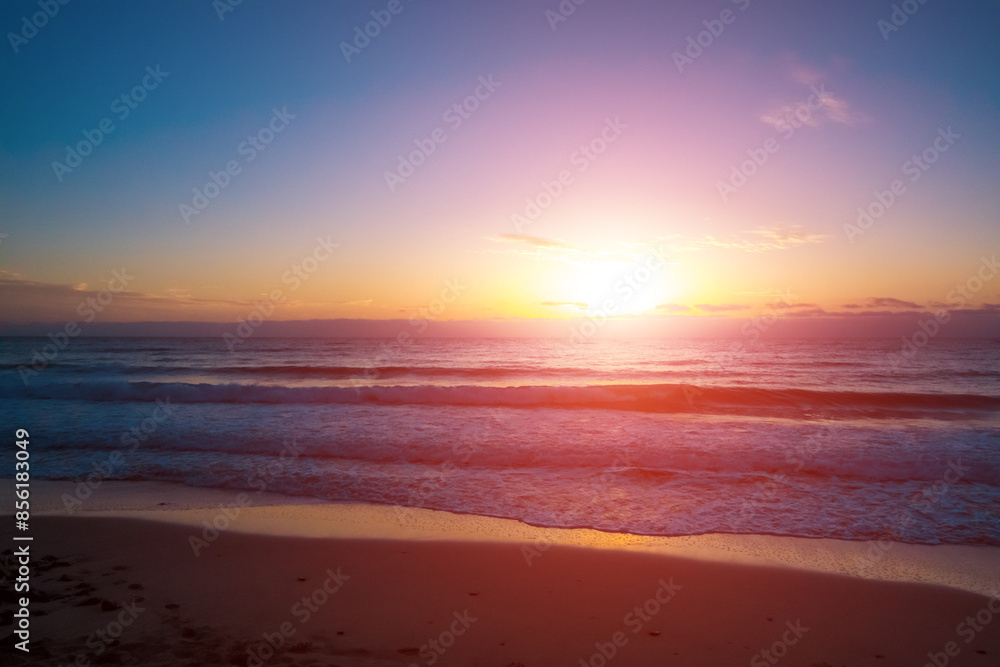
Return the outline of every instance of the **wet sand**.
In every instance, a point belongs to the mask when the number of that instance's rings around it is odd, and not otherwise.
[[[817,553],[812,565],[783,538],[756,536],[740,540],[712,537],[664,539],[535,528],[511,521],[381,507],[327,504],[282,504],[281,497],[256,497],[237,514],[238,494],[151,485],[114,485],[69,517],[58,510],[59,484],[38,488],[39,506],[32,518],[31,658],[9,648],[15,640],[5,631],[5,653],[16,655],[14,664],[91,665],[437,665],[515,667],[570,665],[804,665],[808,667],[924,666],[934,655],[939,664],[993,667],[1000,663],[1000,600],[953,586],[865,578],[823,571],[851,560],[831,546],[807,545]],[[876,570],[947,581],[946,573],[969,590],[991,586],[997,549],[898,546],[888,551]]]

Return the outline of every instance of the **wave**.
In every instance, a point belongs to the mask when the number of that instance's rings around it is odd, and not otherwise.
[[[684,423],[659,421],[640,426],[633,422],[628,443],[614,443],[599,436],[565,438],[564,422],[528,418],[481,433],[470,420],[461,425],[411,427],[413,414],[378,418],[388,433],[373,433],[363,424],[348,425],[340,414],[291,437],[280,429],[287,419],[225,431],[206,430],[200,423],[166,427],[134,446],[134,452],[120,437],[130,426],[122,422],[109,438],[106,418],[58,433],[48,430],[46,474],[51,474],[54,454],[72,458],[85,451],[87,460],[107,460],[113,451],[125,451],[132,464],[161,462],[185,455],[205,455],[213,463],[256,456],[261,466],[293,457],[299,466],[326,472],[374,465],[413,466],[434,474],[444,471],[531,471],[540,475],[591,475],[606,481],[621,478],[644,484],[689,483],[696,477],[719,484],[808,484],[839,483],[850,480],[873,482],[934,482],[951,477],[953,461],[960,476],[954,483],[984,483],[1000,488],[1000,463],[994,455],[1000,440],[992,429],[980,428],[946,434],[934,429],[916,438],[900,432],[873,437],[872,428],[847,427],[818,430],[801,422],[795,425],[763,423],[740,439],[732,439],[733,423],[700,424],[696,434],[686,433]]]
[[[298,387],[245,384],[207,384],[113,381],[109,380],[77,383],[64,382],[24,386],[18,382],[0,383],[0,398],[50,399],[117,402],[168,400],[174,403],[352,404],[535,407],[705,413],[825,415],[830,413],[888,417],[901,415],[941,417],[1000,412],[1000,395],[828,391],[753,387],[726,387],[679,384],[627,384],[572,386],[400,386]]]
[[[953,371],[951,374],[956,377],[1000,377],[1000,370],[981,370],[969,369],[971,370],[957,371]]]
[[[619,378],[623,372],[619,369],[606,371],[575,367],[551,367],[499,366],[479,367],[437,366],[396,366],[296,365],[232,366],[142,365],[111,362],[107,363],[85,364],[51,362],[47,367],[68,374],[141,375],[167,375],[192,374],[274,376],[330,378],[378,378],[408,376],[489,378],[512,377],[598,377],[612,375]],[[702,362],[692,361],[648,362],[657,366],[689,366]],[[16,371],[22,366],[15,364],[0,364],[0,371]],[[681,373],[670,371],[660,371],[661,375]]]
[[[533,368],[529,367],[496,367],[398,366],[320,366],[273,365],[269,366],[212,368],[212,371],[224,374],[235,374],[309,376],[340,378],[373,378],[408,376],[451,377],[488,378],[525,376],[529,377],[546,376],[589,376],[604,374],[593,370],[578,368],[548,367]]]

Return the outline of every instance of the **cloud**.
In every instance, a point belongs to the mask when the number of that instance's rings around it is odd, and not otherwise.
[[[822,86],[813,89],[812,94],[806,99],[794,103],[777,104],[760,115],[760,121],[780,131],[787,131],[803,125],[815,127],[829,123],[851,126],[868,121],[869,116],[853,109],[847,101],[830,93]]]
[[[524,234],[503,234],[497,237],[493,237],[493,239],[502,242],[520,243],[542,248],[570,248],[569,245],[559,240]]]
[[[786,313],[786,317],[802,318],[817,317],[843,319],[867,319],[888,318],[907,321],[918,319],[925,315],[931,315],[931,313],[923,310],[870,310],[828,311],[821,308],[798,310]],[[1000,312],[1000,304],[987,304],[972,307],[948,310],[948,316],[964,315],[983,316],[997,316]]]
[[[868,116],[851,108],[847,101],[826,92],[821,86],[818,92],[819,102],[828,119],[835,123],[851,126],[869,120]]]
[[[801,318],[820,317],[829,317],[835,315],[821,308],[816,307],[802,310],[796,310],[792,312],[785,313],[784,316],[789,317]]]
[[[695,308],[705,312],[726,312],[749,309],[751,306],[744,304],[696,304]]]
[[[805,231],[800,225],[774,225],[760,227],[749,232],[765,239],[769,242],[784,247],[806,243],[817,243],[830,237],[829,235],[812,233]]]
[[[882,317],[905,318],[913,317],[917,313],[881,310],[841,311],[829,311],[822,308],[810,308],[812,309],[798,310],[787,313],[786,316],[797,318],[811,318],[816,317],[846,319],[875,318]]]
[[[688,312],[692,309],[688,305],[673,303],[669,303],[665,304],[661,304],[656,306],[655,310],[671,313],[684,312]]]
[[[780,131],[792,130],[803,125],[814,127],[829,123],[850,126],[869,121],[868,115],[853,108],[846,99],[826,90],[824,81],[828,78],[828,72],[821,68],[802,62],[794,53],[786,52],[779,56],[779,64],[785,71],[786,78],[798,85],[808,88],[809,94],[793,102],[784,101],[773,104],[760,115],[760,120]],[[843,70],[846,66],[846,61],[837,58],[834,70]]]
[[[803,245],[821,243],[832,237],[827,234],[811,232],[796,224],[782,224],[761,226],[724,237],[712,235],[690,236],[676,234],[657,238],[652,241],[620,242],[609,248],[594,250],[577,247],[560,240],[521,234],[505,234],[486,238],[491,242],[504,245],[504,249],[488,251],[506,253],[543,261],[557,261],[584,267],[599,263],[617,262],[628,264],[644,261],[651,256],[665,262],[669,254],[692,252],[716,248],[738,250],[748,252],[764,252],[798,247]]]
[[[590,307],[588,304],[580,302],[561,302],[545,301],[540,303],[540,305],[549,307],[572,306],[578,308],[582,310],[586,310]]]
[[[714,236],[705,236],[703,242],[706,247],[712,247],[742,250],[748,252],[764,252],[774,250],[781,250],[808,244],[821,243],[830,238],[831,235],[808,232],[798,224],[761,226],[744,232],[739,235],[727,238],[721,238]]]
[[[824,72],[817,68],[797,62],[792,62],[787,65],[789,77],[795,82],[805,86],[813,86],[819,84],[825,77]]]
[[[698,304],[694,306],[675,303],[667,303],[656,306],[655,310],[667,313],[677,313],[690,312],[696,309],[703,312],[712,313],[732,312],[752,309],[754,306],[747,304]],[[779,304],[782,309],[811,309],[820,310],[816,304],[800,303],[794,303],[787,305]]]
[[[919,304],[912,302],[889,297],[878,297],[876,298],[870,298],[869,301],[873,306],[880,307],[898,308],[917,309],[923,308]]]
[[[12,272],[0,270],[0,300],[3,304],[3,322],[53,321],[80,321],[83,312],[98,312],[104,320],[171,317],[181,314],[199,313],[211,316],[221,316],[225,313],[249,311],[257,306],[253,300],[235,299],[210,299],[193,297],[184,290],[170,289],[161,294],[122,290],[116,292],[89,286],[82,282],[71,284],[48,283],[26,279]],[[107,301],[108,293],[113,296]]]
[[[582,267],[616,262],[624,264],[632,264],[653,256],[662,259],[667,249],[659,245],[641,242],[618,243],[609,248],[594,250],[578,247],[560,240],[521,234],[505,234],[486,238],[491,241],[506,246],[504,250],[496,251],[543,261],[556,261]]]
[[[949,311],[950,315],[962,314],[967,315],[995,315],[1000,313],[1000,303],[997,304],[985,303],[973,308],[967,308],[953,309]]]
[[[852,310],[856,310],[878,308],[885,308],[922,309],[924,307],[914,302],[902,300],[890,297],[867,297],[862,304],[845,304],[843,308]]]

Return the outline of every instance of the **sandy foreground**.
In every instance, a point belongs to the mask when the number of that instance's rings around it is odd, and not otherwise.
[[[821,667],[1000,666],[1000,549],[989,547],[934,547],[756,536],[642,537],[587,530],[540,529],[510,520],[358,504],[310,502],[278,496],[145,483],[106,483],[68,513],[62,495],[76,491],[72,483],[32,482],[32,512],[28,543],[4,538],[4,664],[89,665],[383,665],[524,667],[629,665]],[[10,613],[20,607],[14,588],[19,566],[12,551],[30,544],[30,654],[16,650]],[[12,526],[13,485],[4,479],[0,507]]]

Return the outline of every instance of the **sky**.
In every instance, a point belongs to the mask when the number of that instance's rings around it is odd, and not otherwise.
[[[1000,40],[1000,5],[990,0],[791,2],[751,0],[434,2],[419,0],[361,2],[189,0],[60,4],[8,1],[0,9],[0,106],[0,333],[32,322],[44,327],[132,322],[428,319],[479,323],[478,333],[510,332],[513,321],[555,332],[568,321],[590,320],[640,333],[703,332],[775,314],[787,328],[894,335],[930,318],[962,335],[1000,335],[1000,190]]]

